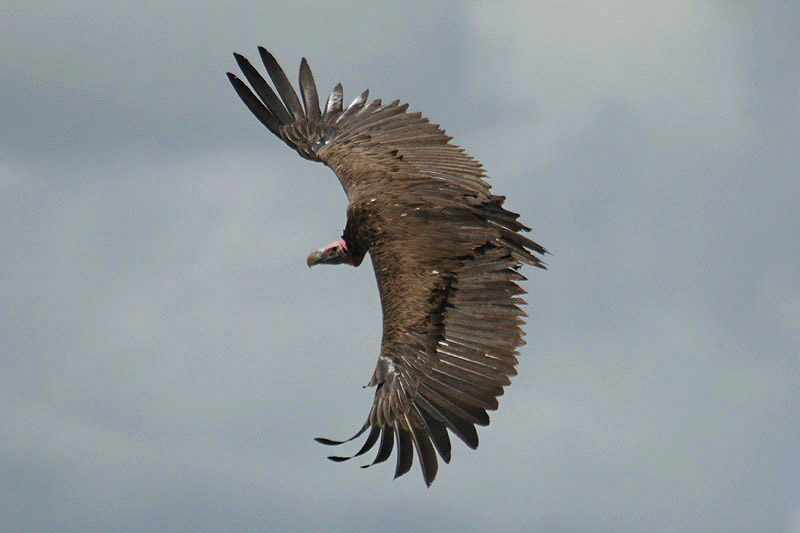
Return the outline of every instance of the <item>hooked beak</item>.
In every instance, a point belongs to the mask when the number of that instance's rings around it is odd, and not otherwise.
[[[321,261],[322,257],[322,250],[315,250],[308,255],[307,260],[307,264],[309,268],[310,268],[317,264]]]

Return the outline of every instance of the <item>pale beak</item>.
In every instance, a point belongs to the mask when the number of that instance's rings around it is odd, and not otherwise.
[[[320,262],[322,255],[322,250],[315,250],[308,255],[307,260],[307,264],[309,268]]]

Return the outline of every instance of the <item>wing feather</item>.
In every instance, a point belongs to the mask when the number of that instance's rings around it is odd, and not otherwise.
[[[381,439],[378,451],[373,461],[370,465],[365,465],[364,467],[370,466],[384,462],[390,457],[394,446],[394,429],[388,426],[381,426]]]
[[[237,93],[248,108],[267,128],[275,134],[279,136],[279,129],[281,124],[278,118],[271,113],[268,109],[247,87],[242,81],[232,74],[228,72],[228,77]]]
[[[438,470],[438,462],[436,458],[436,453],[432,444],[428,430],[422,420],[418,419],[416,410],[410,410],[404,416],[405,424],[410,430],[411,437],[419,458],[424,480],[427,486],[430,486],[434,479]]]
[[[363,108],[364,104],[368,98],[369,90],[365,90],[349,104],[342,114],[342,115],[337,118],[336,123],[338,124],[345,121],[346,119],[350,118],[357,113]]]
[[[258,72],[247,59],[240,55],[235,53],[234,56],[237,63],[258,96],[270,111],[280,122],[281,125],[293,121],[286,108],[266,81]]]
[[[420,406],[426,408],[429,412],[433,413],[446,424],[448,428],[468,446],[473,449],[477,448],[479,440],[478,435],[473,422],[470,422],[469,415],[451,401],[433,391],[429,391],[428,394],[420,394],[418,401]]]
[[[446,463],[449,463],[451,456],[451,445],[447,430],[447,425],[441,420],[437,418],[415,403],[413,407],[423,423],[438,453]]]
[[[395,426],[397,444],[398,450],[394,478],[400,477],[409,471],[413,464],[413,447],[411,435],[409,430],[402,428],[399,424]]]
[[[295,91],[284,72],[277,62],[272,54],[262,47],[258,48],[263,63],[266,68],[269,75],[282,99],[295,121],[296,120],[304,117],[304,113],[299,100]]]
[[[366,440],[358,452],[351,456],[329,456],[328,459],[337,462],[342,462],[362,455],[370,450],[376,443],[381,431],[381,426],[373,426]],[[324,442],[324,444],[329,444],[329,442]],[[315,439],[319,442],[321,440]]]
[[[315,82],[311,71],[305,57],[301,62],[299,80],[301,92],[305,108],[306,117],[310,120],[321,120],[321,113],[319,103],[319,99]]]
[[[342,112],[343,90],[341,83],[338,83],[329,95],[326,106],[324,116],[325,120],[329,122]]]

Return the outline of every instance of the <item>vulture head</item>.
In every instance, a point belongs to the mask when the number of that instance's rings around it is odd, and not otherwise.
[[[342,264],[349,264],[355,266],[359,266],[354,263],[354,259],[349,252],[346,242],[342,238],[318,250],[311,252],[307,258],[307,264],[309,268],[319,264],[335,265]]]

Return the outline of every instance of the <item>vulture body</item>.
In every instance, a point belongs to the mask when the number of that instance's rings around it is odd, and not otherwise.
[[[368,90],[344,108],[341,84],[335,87],[321,110],[315,83],[305,58],[300,64],[299,97],[271,53],[260,47],[259,52],[275,91],[243,55],[233,54],[252,90],[234,74],[228,73],[229,81],[249,109],[268,129],[306,159],[324,163],[335,172],[349,200],[343,239],[308,256],[309,266],[319,263],[359,265],[368,251],[372,261],[383,311],[383,334],[377,366],[368,385],[377,387],[367,420],[352,440],[368,431],[366,441],[354,458],[379,445],[373,464],[387,461],[397,443],[396,477],[410,471],[415,449],[426,485],[432,484],[438,470],[437,453],[447,463],[451,456],[450,431],[473,449],[479,444],[475,425],[489,425],[488,411],[498,407],[497,398],[515,373],[517,348],[524,343],[521,279],[525,279],[518,271],[522,264],[545,268],[537,254],[546,254],[546,249],[520,233],[530,229],[517,221],[519,215],[503,208],[504,197],[491,194],[481,164],[452,143],[444,131],[397,101],[385,105],[379,99],[367,104]],[[347,441],[316,439],[323,444],[340,444]],[[338,462],[351,457],[329,457]]]

